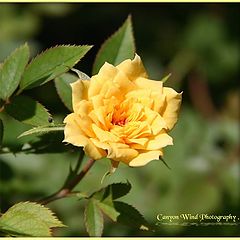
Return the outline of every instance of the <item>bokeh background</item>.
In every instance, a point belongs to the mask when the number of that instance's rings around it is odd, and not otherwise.
[[[131,181],[132,190],[123,200],[135,206],[151,224],[155,224],[157,214],[175,215],[183,213],[205,213],[221,215],[240,215],[240,207],[239,128],[239,101],[240,21],[240,11],[239,4],[168,4],[164,3],[154,4],[79,4],[65,4],[0,4],[0,62],[15,48],[27,41],[30,45],[33,56],[45,49],[58,44],[91,44],[95,46],[76,67],[80,70],[90,75],[94,58],[103,41],[119,28],[130,13],[132,16],[137,52],[142,58],[152,79],[160,79],[171,71],[173,77],[166,83],[179,91],[183,91],[183,102],[178,124],[171,133],[174,139],[174,146],[166,147],[165,160],[171,168],[171,171],[160,161],[154,161],[141,168],[130,168],[123,165],[111,176],[106,178],[104,183]],[[62,152],[61,136],[54,138],[56,145],[49,145],[53,153],[47,154],[39,148],[39,154],[29,154],[17,153],[27,138],[17,139],[17,135],[30,128],[1,113],[5,126],[4,146],[13,149],[17,154],[0,154],[0,206],[2,213],[17,201],[35,200],[52,193],[60,187],[66,178],[70,164],[75,164],[77,157],[76,151],[66,153]],[[138,231],[112,222],[106,218],[104,236],[240,236],[240,226],[158,226],[155,232]],[[48,206],[70,227],[55,231],[55,236],[87,236],[83,220],[83,211],[85,202],[72,198],[59,200]],[[30,91],[25,94],[33,97],[45,105],[59,122],[69,113],[57,96],[53,81]],[[101,178],[109,167],[109,162],[104,160],[97,162],[86,177],[76,189],[86,191],[92,191],[101,187]]]

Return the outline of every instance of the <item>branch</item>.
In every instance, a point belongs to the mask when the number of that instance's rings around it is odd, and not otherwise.
[[[71,196],[73,192],[72,191],[76,186],[83,178],[87,173],[93,165],[95,162],[95,160],[91,159],[90,158],[84,167],[83,167],[82,171],[64,184],[64,185],[60,190],[53,194],[39,201],[41,204],[45,205],[53,201],[70,196]]]

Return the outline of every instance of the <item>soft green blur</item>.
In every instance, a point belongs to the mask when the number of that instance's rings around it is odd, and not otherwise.
[[[90,75],[94,58],[101,43],[121,25],[128,15],[132,15],[137,52],[141,57],[152,79],[159,79],[171,72],[171,79],[165,84],[183,92],[183,102],[178,122],[171,134],[174,139],[174,145],[166,148],[164,158],[171,169],[170,171],[161,161],[154,161],[142,168],[130,168],[122,164],[114,174],[104,180],[103,185],[112,182],[123,182],[127,180],[132,184],[132,190],[123,200],[133,205],[153,224],[157,223],[156,214],[174,215],[185,213],[205,213],[221,215],[240,215],[240,199],[239,184],[240,180],[239,147],[239,74],[240,51],[239,46],[240,39],[238,26],[240,5],[228,4],[66,4],[0,4],[0,62],[13,50],[24,42],[28,42],[34,55],[42,50],[58,44],[91,44],[96,45],[76,67]],[[76,149],[71,153],[45,154],[4,154],[0,156],[0,208],[2,212],[18,201],[37,200],[59,189],[67,176],[70,164],[76,164],[77,154]],[[160,225],[154,233],[134,230],[106,220],[103,236],[240,236],[239,226],[190,226],[189,227]],[[83,220],[84,201],[77,201],[74,197],[49,204],[49,206],[68,227],[55,232],[55,236],[86,236]],[[52,82],[26,93],[45,105],[59,122],[69,113],[59,99]],[[20,147],[28,138],[16,139],[28,127],[1,113],[5,128],[4,145],[17,152]],[[101,178],[111,165],[107,159],[97,162],[77,188],[88,193],[101,187]],[[62,146],[61,137],[55,141],[57,146]]]

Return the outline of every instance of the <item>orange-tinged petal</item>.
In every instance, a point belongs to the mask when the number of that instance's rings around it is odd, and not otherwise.
[[[100,128],[95,124],[92,124],[92,128],[98,139],[102,142],[120,142],[121,140],[121,139],[112,133],[108,131],[105,131]]]
[[[126,74],[122,71],[118,71],[118,72],[114,78],[113,81],[114,85],[115,84],[120,88],[122,93],[125,93],[135,88],[135,86],[129,79]]]
[[[153,160],[157,159],[163,155],[162,149],[168,145],[173,145],[173,140],[168,134],[169,130],[173,127],[177,120],[182,96],[171,88],[163,87],[163,81],[154,81],[147,78],[147,74],[139,56],[136,54],[133,60],[127,59],[115,67],[112,64],[106,63],[102,66],[98,74],[92,77],[90,81],[86,80],[83,81],[79,80],[72,84],[72,97],[74,113],[67,116],[64,121],[66,123],[65,132],[65,141],[77,146],[83,146],[86,154],[94,159],[99,159],[105,156],[111,160],[115,169],[120,161],[133,167],[142,166]]]
[[[129,143],[134,143],[138,144],[142,146],[145,146],[148,141],[149,141],[148,138],[136,138],[132,139],[128,139],[126,140],[128,144]]]
[[[151,128],[153,135],[157,135],[163,129],[167,127],[166,123],[164,118],[160,116],[161,115],[154,111],[146,107],[145,109],[146,121],[147,122],[148,122],[151,127]]]

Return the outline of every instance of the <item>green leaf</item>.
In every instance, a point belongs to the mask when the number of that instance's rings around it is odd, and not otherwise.
[[[1,85],[0,92],[0,98],[4,100],[6,100],[11,96],[18,86],[22,75],[27,64],[29,59],[29,48],[27,44],[25,44],[14,51],[6,60],[1,66],[0,69],[0,87]]]
[[[117,223],[118,222],[131,227],[143,230],[148,230],[150,229],[149,225],[142,215],[139,212],[139,211],[132,206],[127,204],[127,203],[116,201],[114,201],[114,206],[115,208],[120,214],[117,219]]]
[[[72,68],[75,64],[79,62],[82,57],[90,50],[91,46],[69,46],[61,45],[63,46],[58,46],[49,49],[44,52],[31,61],[27,67],[23,75],[22,79],[20,83],[20,90],[28,89],[39,86],[49,81],[66,72]]]
[[[85,225],[89,236],[95,236],[93,237],[101,236],[103,231],[103,216],[101,211],[96,203],[97,202],[93,199],[90,199],[87,204],[85,209],[84,216]]]
[[[30,125],[37,126],[45,125],[49,125],[49,119],[50,115],[45,108],[41,104],[27,96],[20,95],[13,98],[11,103],[6,105],[5,108],[6,112],[11,116],[17,120]]]
[[[105,214],[111,219],[115,222],[117,221],[117,217],[118,217],[120,213],[115,209],[114,204],[112,200],[112,199],[109,198],[111,197],[108,198],[101,202],[99,201],[97,201],[97,204],[104,214]]]
[[[114,221],[116,221],[119,214],[117,210],[115,208],[113,201],[114,200],[126,195],[131,189],[131,185],[128,181],[127,183],[116,183],[106,186],[108,187],[103,188],[96,192],[91,195],[90,198],[93,198],[97,200],[97,203],[100,208],[103,212],[105,214]]]
[[[55,132],[51,132],[51,134],[46,134],[39,136],[38,135],[38,140],[34,140],[28,143],[28,147],[26,148],[25,146],[24,151],[24,153],[29,154],[35,154],[54,153],[59,153],[73,151],[75,150],[76,152],[80,150],[76,148],[78,147],[73,148],[72,146],[62,144],[62,139],[63,141],[64,137],[63,131],[57,131]]]
[[[60,98],[66,107],[71,111],[72,111],[72,92],[70,84],[71,83],[75,82],[78,78],[74,75],[69,73],[66,73],[58,77],[54,80],[57,91],[58,94]]]
[[[102,201],[110,195],[111,195],[112,200],[114,200],[126,195],[127,194],[128,194],[131,189],[131,185],[128,181],[127,183],[114,183],[110,185],[106,186],[108,187],[103,188],[96,192],[91,195],[91,197],[95,197],[94,198],[99,200]]]
[[[0,230],[12,236],[34,236],[36,237],[51,236],[51,228],[56,227],[62,227],[64,226],[54,215],[52,211],[45,207],[39,204],[31,202],[21,202],[16,204],[10,208],[7,212],[2,215],[0,219]]]
[[[24,132],[20,135],[19,134],[18,138],[22,138],[21,137],[30,135],[35,134],[39,135],[46,134],[52,132],[60,131],[64,131],[64,124],[56,124],[58,125],[46,126],[41,126],[33,128]]]
[[[96,74],[105,62],[107,62],[111,64],[116,65],[123,61],[124,60],[128,59],[132,59],[134,57],[135,49],[134,37],[133,35],[131,17],[129,16],[120,29],[116,32],[108,39],[105,42],[100,49],[96,57],[93,67],[93,74]]]
[[[3,121],[0,119],[0,147],[1,149],[3,139],[4,129]]]
[[[76,69],[70,69],[73,71],[77,73],[78,77],[77,76],[70,73],[66,73],[61,75],[54,80],[58,95],[66,107],[71,111],[73,111],[72,106],[72,90],[70,84],[78,80],[78,79],[83,80],[90,80],[90,77],[86,74]]]

